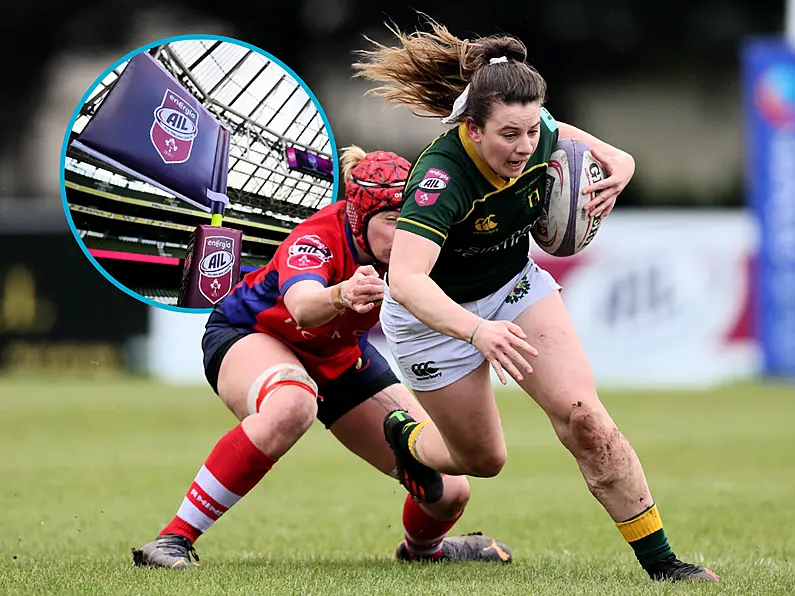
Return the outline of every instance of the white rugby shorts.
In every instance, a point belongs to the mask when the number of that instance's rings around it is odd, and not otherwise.
[[[380,322],[390,351],[397,362],[404,381],[412,390],[431,391],[445,387],[462,378],[477,368],[484,360],[483,356],[472,344],[434,331],[421,322],[402,306],[392,299],[386,286],[380,317]],[[531,260],[517,275],[497,291],[479,300],[460,305],[484,319],[513,321],[526,309],[554,291],[559,291],[561,287],[548,272],[540,268]]]

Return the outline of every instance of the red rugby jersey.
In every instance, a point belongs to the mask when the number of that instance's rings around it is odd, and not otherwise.
[[[277,337],[290,346],[310,375],[321,385],[338,377],[359,360],[370,329],[378,322],[380,306],[362,315],[348,309],[318,328],[301,328],[294,322],[283,301],[283,296],[293,284],[303,280],[314,280],[328,287],[350,278],[359,266],[352,234],[345,217],[345,201],[337,201],[324,208],[297,226],[278,248],[269,264],[246,275],[224,300],[221,306],[230,323],[235,326],[248,328]],[[383,277],[385,268],[379,265],[377,271]]]

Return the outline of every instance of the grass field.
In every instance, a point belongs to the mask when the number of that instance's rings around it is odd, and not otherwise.
[[[173,515],[195,473],[216,441],[235,422],[208,388],[174,389],[139,379],[47,382],[0,378],[0,594],[445,594],[635,595],[658,594],[795,594],[795,389],[786,387],[747,385],[700,393],[604,394],[603,399],[641,457],[675,551],[685,561],[704,561],[724,579],[721,585],[652,584],[636,564],[630,548],[588,492],[569,454],[559,445],[539,409],[516,393],[499,397],[509,448],[509,462],[499,478],[472,481],[472,501],[456,532],[480,530],[504,540],[514,550],[514,565],[408,565],[395,563],[391,556],[401,536],[402,489],[349,454],[318,424],[257,488],[197,542],[203,569],[187,572],[131,568],[130,548],[150,540]]]

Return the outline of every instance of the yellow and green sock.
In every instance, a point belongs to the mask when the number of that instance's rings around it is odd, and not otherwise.
[[[656,505],[653,505],[627,521],[616,523],[617,527],[634,551],[642,567],[647,571],[661,561],[675,555],[669,544],[663,529],[662,521]]]
[[[407,446],[411,454],[417,461],[421,461],[416,450],[416,443],[422,430],[431,422],[427,420],[421,422],[410,424],[404,429],[404,433],[408,433],[407,440]]]

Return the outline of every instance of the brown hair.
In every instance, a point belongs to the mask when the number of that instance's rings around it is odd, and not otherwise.
[[[346,183],[351,179],[353,170],[366,156],[366,151],[355,145],[351,145],[343,149],[340,156],[340,166],[343,176],[343,182]]]
[[[386,25],[401,45],[389,47],[365,37],[376,49],[359,51],[362,60],[352,65],[358,77],[384,84],[367,92],[386,99],[387,104],[405,105],[420,117],[445,117],[450,114],[455,100],[469,83],[470,87],[465,111],[456,121],[470,120],[482,128],[490,115],[495,101],[507,104],[523,104],[546,100],[547,84],[536,69],[526,62],[527,49],[520,40],[507,36],[491,36],[468,40],[460,40],[449,32],[446,27],[425,16],[432,30],[405,34],[394,25]],[[491,58],[508,57],[508,62],[489,64]]]

